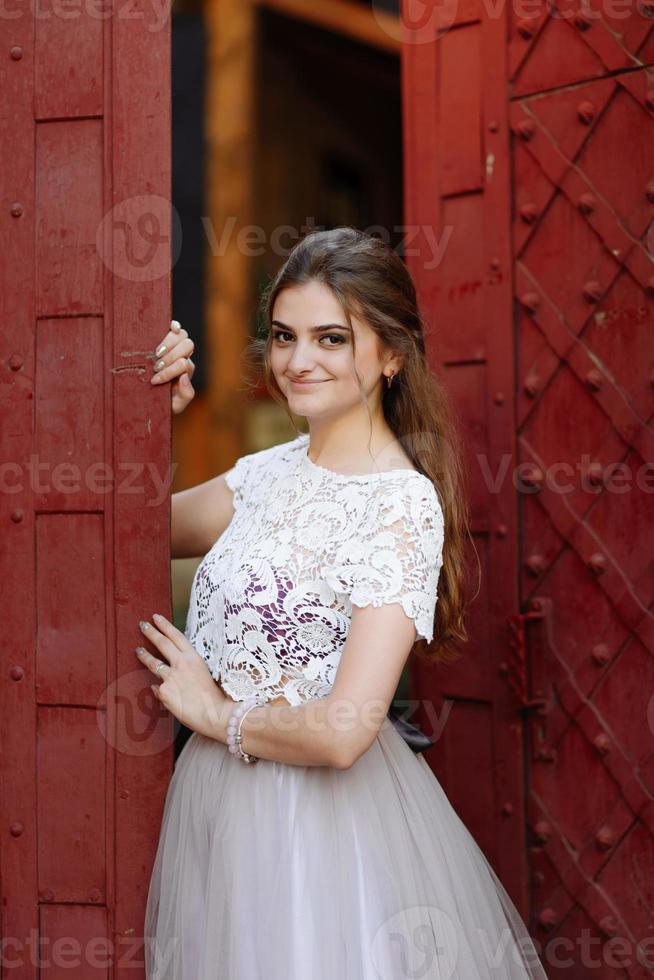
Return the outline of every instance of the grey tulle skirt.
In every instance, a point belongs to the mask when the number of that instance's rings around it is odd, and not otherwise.
[[[194,732],[179,755],[167,793],[158,848],[150,882],[144,927],[146,980],[405,980],[412,978],[472,980],[548,980],[522,918],[470,833],[457,815],[425,759],[411,750],[388,718],[372,746],[350,769],[298,766],[263,760],[249,766],[231,756],[224,745]]]

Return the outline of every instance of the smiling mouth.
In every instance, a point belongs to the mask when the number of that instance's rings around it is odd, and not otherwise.
[[[324,379],[313,381],[297,381],[290,379],[290,383],[294,385],[302,385],[300,386],[322,383],[328,379]]]

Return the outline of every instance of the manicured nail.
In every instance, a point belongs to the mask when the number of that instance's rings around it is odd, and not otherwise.
[[[165,353],[168,349],[166,345],[162,343],[155,351],[155,356],[159,357],[164,353]]]
[[[179,321],[175,320],[171,320],[171,327],[173,331],[174,332],[178,333],[181,329],[181,325]]]
[[[148,629],[149,628],[149,624],[143,621],[140,621],[139,624],[140,628],[144,631]]]
[[[152,617],[155,621],[163,621],[165,617],[161,616],[160,614],[154,613]]]
[[[165,362],[162,358],[155,363],[154,367],[155,371],[159,371],[164,365]]]
[[[161,375],[159,374],[153,374],[150,379],[150,383],[153,384],[157,384],[163,380]]]

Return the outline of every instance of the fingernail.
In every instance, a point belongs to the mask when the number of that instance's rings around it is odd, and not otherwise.
[[[164,344],[162,344],[155,350],[155,354],[158,358],[160,356],[167,351],[168,347]]]
[[[157,374],[155,374],[151,376],[150,380],[151,384],[155,384],[159,383],[162,379],[161,375]]]
[[[144,631],[149,627],[149,624],[144,621],[140,621],[139,624],[140,628]]]
[[[171,327],[174,332],[179,332],[181,329],[181,325],[179,321],[175,320],[171,320]]]
[[[157,371],[161,369],[164,365],[165,362],[162,358],[155,363],[154,367],[155,371]]]
[[[152,618],[155,620],[162,620],[165,618],[159,614],[155,613],[154,613]]]

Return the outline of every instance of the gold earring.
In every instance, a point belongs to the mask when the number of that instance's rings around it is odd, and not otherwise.
[[[395,376],[394,372],[391,374],[386,376],[387,380],[387,388],[390,388],[392,383]]]

